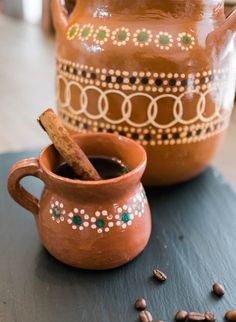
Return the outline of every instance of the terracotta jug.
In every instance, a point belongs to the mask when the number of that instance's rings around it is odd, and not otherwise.
[[[52,0],[52,9],[57,35],[57,101],[59,114],[67,128],[73,131],[84,132],[88,131],[118,133],[134,139],[141,143],[147,151],[148,161],[144,179],[145,185],[162,185],[171,184],[186,180],[200,173],[212,159],[228,125],[233,104],[235,90],[236,64],[235,34],[236,28],[236,9],[225,18],[224,11],[224,4],[222,0],[137,0],[130,1],[114,0],[78,0],[70,16],[62,8],[59,0]]]
[[[112,134],[93,133],[89,134],[79,134],[75,138],[87,155],[92,156],[99,156],[114,157],[123,161],[130,171],[122,176],[113,179],[96,181],[85,181],[75,180],[55,175],[55,170],[62,161],[59,155],[52,145],[43,150],[38,159],[31,158],[17,162],[10,171],[8,181],[8,189],[14,200],[31,212],[34,216],[42,243],[49,252],[60,261],[73,266],[88,269],[107,269],[117,267],[128,262],[138,255],[145,247],[149,239],[151,231],[151,222],[150,211],[144,189],[140,181],[146,165],[146,154],[144,149],[138,144],[132,140]],[[40,201],[35,198],[21,186],[20,181],[25,176],[34,176],[40,178],[45,185]]]

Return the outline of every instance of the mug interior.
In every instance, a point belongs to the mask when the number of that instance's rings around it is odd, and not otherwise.
[[[82,134],[77,134],[73,136],[74,139],[85,153],[89,157],[105,157],[116,158],[122,161],[127,168],[129,172],[130,172],[140,167],[144,167],[146,163],[146,153],[143,147],[134,141],[125,137],[114,134],[104,133],[84,133]],[[52,144],[42,151],[40,157],[40,162],[46,169],[55,174],[56,171],[59,165],[64,161],[56,150]]]

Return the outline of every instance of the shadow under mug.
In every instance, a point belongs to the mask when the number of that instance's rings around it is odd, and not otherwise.
[[[87,269],[108,269],[120,266],[135,258],[145,247],[149,239],[151,231],[151,219],[149,205],[141,181],[146,165],[146,152],[139,144],[130,139],[113,134],[101,133],[87,133],[74,136],[74,138],[88,156],[97,156],[114,157],[122,161],[128,167],[129,172],[119,177],[111,179],[98,181],[86,181],[69,179],[55,174],[55,170],[63,161],[53,145],[46,147],[40,154],[38,159],[32,158],[19,161],[14,165],[10,171],[8,179],[8,190],[14,200],[33,214],[42,243],[47,250],[55,257],[62,262],[72,266]],[[40,200],[37,199],[22,187],[20,183],[21,179],[27,176],[34,176],[42,180],[45,185]]]

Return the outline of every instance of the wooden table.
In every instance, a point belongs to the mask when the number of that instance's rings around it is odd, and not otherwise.
[[[141,296],[145,297],[154,318],[168,322],[172,321],[177,310],[182,309],[194,311],[213,311],[217,316],[217,321],[223,321],[224,312],[231,308],[236,308],[236,202],[236,192],[218,172],[211,168],[193,181],[173,187],[159,190],[155,189],[146,190],[152,211],[153,228],[150,242],[144,252],[136,259],[127,265],[115,270],[95,272],[76,269],[63,265],[48,254],[40,244],[33,217],[10,199],[6,190],[6,174],[9,168],[16,160],[37,155],[38,151],[26,152],[0,155],[0,256],[1,260],[0,271],[0,322],[7,322],[102,322],[128,322],[137,321],[137,313],[133,306],[136,297]],[[225,285],[226,293],[221,300],[211,294],[211,285],[218,280]],[[152,270],[158,267],[168,275],[168,279],[163,285],[152,278]],[[31,192],[38,193],[41,187],[35,179],[31,180],[27,178],[27,187]]]

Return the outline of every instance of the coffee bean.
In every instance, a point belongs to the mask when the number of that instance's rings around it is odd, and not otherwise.
[[[137,298],[136,302],[135,303],[135,308],[139,310],[145,310],[146,306],[146,300],[142,298]]]
[[[188,321],[205,321],[205,314],[203,313],[193,312],[189,312],[188,315]]]
[[[205,320],[211,322],[215,322],[216,320],[215,314],[211,312],[205,312]]]
[[[230,321],[231,322],[235,322],[236,320],[236,310],[228,310],[230,311],[226,312],[225,316],[226,320]]]
[[[216,283],[214,284],[213,284],[212,288],[215,295],[219,296],[219,297],[223,296],[225,292],[224,288],[221,284],[217,283]]]
[[[186,320],[188,316],[188,312],[184,311],[185,310],[181,310],[177,312],[175,317],[176,321],[184,321]]]
[[[168,278],[167,277],[164,273],[157,269],[155,269],[154,271],[153,269],[153,274],[156,279],[163,282],[164,281]]]
[[[146,310],[142,311],[139,313],[139,318],[141,322],[152,322],[153,320],[152,316],[150,312]]]

